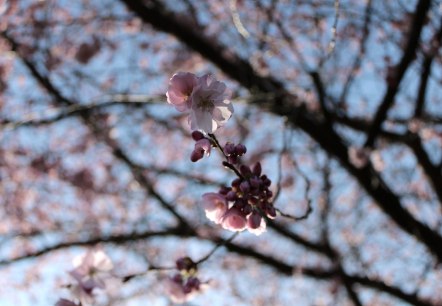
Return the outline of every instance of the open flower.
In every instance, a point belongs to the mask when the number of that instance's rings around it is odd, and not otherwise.
[[[224,215],[221,220],[222,227],[225,229],[232,231],[242,231],[246,228],[247,224],[247,220],[244,214],[241,210],[234,206],[234,207],[230,208]]]
[[[231,116],[233,112],[233,107],[228,99],[228,95],[226,92],[226,85],[207,74],[197,79],[197,86],[193,89],[189,119],[192,130],[201,130],[207,133],[213,133],[227,121]]]
[[[206,217],[217,224],[221,223],[222,219],[228,208],[226,199],[224,195],[217,193],[205,193],[202,197],[202,205],[205,210]]]
[[[105,289],[105,281],[110,275],[111,270],[113,269],[113,265],[109,257],[101,250],[91,250],[86,253],[74,259],[74,267],[76,268],[68,273],[78,282],[72,286],[72,293],[79,299],[82,304],[90,304],[93,300],[93,292],[94,288]]]
[[[175,106],[178,111],[182,112],[186,111],[190,109],[192,103],[191,96],[194,89],[197,84],[197,78],[194,74],[186,72],[178,72],[172,76],[169,82],[169,88],[166,94],[167,98],[167,102]]]

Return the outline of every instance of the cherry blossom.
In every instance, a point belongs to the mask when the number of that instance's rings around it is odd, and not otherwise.
[[[213,76],[206,74],[198,79],[197,86],[193,89],[191,108],[189,117],[189,121],[192,130],[200,130],[209,133],[214,133],[219,127],[223,126],[233,113],[233,107],[228,99],[228,95],[226,92],[226,84],[216,80]]]
[[[246,218],[244,214],[241,210],[236,207],[232,207],[224,214],[221,220],[222,227],[229,230],[234,231],[243,231],[247,226],[247,222]]]
[[[226,199],[224,195],[217,193],[205,193],[202,197],[203,200],[202,205],[206,213],[206,217],[217,224],[220,224],[222,221],[222,219],[228,208]]]
[[[110,275],[111,270],[113,269],[113,265],[109,257],[101,250],[89,250],[88,252],[75,258],[74,261],[74,269],[68,273],[78,282],[71,286],[72,295],[79,299],[82,304],[91,304],[93,301],[93,290],[96,288],[105,289],[105,281]]]
[[[192,299],[195,295],[201,291],[203,285],[196,275],[197,273],[197,264],[192,261],[189,257],[180,258],[176,261],[176,265],[178,272],[174,275],[167,278],[164,287],[166,293],[174,303],[183,303]]]

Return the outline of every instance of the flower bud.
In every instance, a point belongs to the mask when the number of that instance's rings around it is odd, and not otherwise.
[[[265,207],[265,212],[268,217],[272,219],[274,219],[276,216],[276,211],[272,204],[267,204]]]
[[[241,165],[239,171],[240,169],[240,173],[245,176],[250,176],[251,172],[250,168],[249,167],[245,165]]]
[[[236,178],[236,179],[232,181],[231,186],[234,187],[239,188],[240,185],[242,180],[238,178]]]
[[[247,149],[244,145],[240,144],[239,144],[235,146],[235,153],[240,156],[244,155],[247,151]]]
[[[196,149],[198,150],[193,150],[191,154],[190,158],[192,162],[195,162],[203,158],[204,154],[204,151],[202,150]]]
[[[254,229],[258,228],[261,224],[262,216],[256,211],[254,211],[248,218],[248,227],[252,229]]]
[[[202,132],[195,130],[197,131],[193,131],[191,135],[194,140],[197,141],[202,139],[205,138],[203,133],[200,133]]]
[[[240,185],[239,187],[242,192],[244,193],[248,193],[250,189],[250,185],[248,181],[243,181]]]
[[[235,152],[235,147],[233,143],[227,142],[224,147],[224,153],[229,156],[230,155],[234,154]]]
[[[245,205],[242,210],[243,214],[247,216],[248,215],[252,212],[252,207],[249,205]]]
[[[219,191],[219,193],[223,195],[227,195],[230,190],[231,192],[231,188],[230,187],[222,186]]]
[[[253,170],[253,174],[254,174],[259,177],[261,175],[262,169],[260,162],[258,162],[254,165]]]
[[[226,196],[226,199],[229,201],[235,201],[237,197],[237,196],[236,192],[235,192],[231,190],[231,191],[228,192]]]
[[[261,181],[259,178],[255,177],[254,177],[250,179],[250,184],[252,188],[257,189],[260,187]]]
[[[195,269],[196,271],[196,264],[188,257],[182,257],[184,258],[179,258],[176,262],[176,266],[178,270],[183,271],[181,270],[189,271]]]

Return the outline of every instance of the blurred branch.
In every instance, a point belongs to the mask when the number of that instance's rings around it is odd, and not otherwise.
[[[182,227],[188,231],[193,232],[192,226],[177,212],[173,206],[169,203],[154,189],[153,185],[147,177],[143,175],[143,169],[134,164],[118,145],[109,137],[108,132],[104,127],[100,127],[94,119],[89,113],[81,113],[80,111],[79,115],[86,125],[97,138],[107,144],[112,151],[113,155],[130,169],[134,178],[147,193],[154,198],[179,221]],[[31,61],[24,57],[20,57],[25,65],[29,70],[31,74],[36,80],[54,99],[55,103],[70,106],[74,106],[78,104],[63,95],[52,83],[48,77],[40,73],[35,65]],[[19,47],[15,40],[4,32],[1,32],[4,38],[11,44],[12,50],[20,56]]]
[[[393,74],[388,76],[389,79],[387,91],[376,113],[371,127],[364,145],[366,147],[373,147],[375,140],[381,129],[381,126],[387,116],[387,112],[393,104],[400,84],[409,66],[415,58],[421,33],[431,2],[430,0],[420,0],[417,5],[415,13],[409,29],[407,45],[404,48],[404,53],[398,65],[394,67]]]
[[[362,37],[359,46],[359,51],[353,63],[352,68],[345,83],[339,102],[342,106],[342,103],[347,96],[348,91],[353,81],[354,77],[356,73],[360,68],[362,61],[362,59],[366,52],[367,43],[370,32],[369,29],[371,22],[373,13],[372,12],[372,0],[368,0],[365,11],[364,16],[364,20],[362,32]]]
[[[177,236],[184,237],[188,237],[189,233],[183,230],[182,226],[178,226],[160,231],[149,231],[141,233],[133,233],[121,235],[114,235],[106,237],[98,237],[87,240],[77,241],[64,242],[52,245],[53,246],[45,247],[38,251],[29,253],[10,259],[5,259],[0,261],[0,266],[3,266],[26,259],[29,259],[41,256],[56,250],[77,246],[92,246],[101,243],[123,244],[134,241],[147,239],[153,237]]]
[[[424,107],[428,81],[431,73],[431,68],[433,60],[436,55],[438,50],[439,50],[442,39],[442,25],[440,25],[439,30],[435,33],[433,37],[430,41],[430,48],[429,52],[425,55],[424,60],[422,66],[421,81],[419,87],[418,93],[414,115],[415,118],[421,117]]]
[[[18,121],[3,120],[0,124],[3,128],[15,129],[19,127],[28,126],[48,125],[70,117],[89,114],[94,111],[117,105],[122,105],[134,107],[141,107],[151,103],[156,103],[160,97],[156,98],[152,98],[140,96],[122,95],[117,95],[111,99],[112,101],[100,103],[94,103],[87,105],[76,104],[63,108],[59,113],[48,118],[34,118]]]

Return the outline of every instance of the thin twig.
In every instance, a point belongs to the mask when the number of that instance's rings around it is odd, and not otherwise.
[[[231,237],[226,240],[223,240],[219,243],[206,255],[194,263],[197,265],[209,259],[216,251],[218,249],[226,244],[231,242],[237,235],[238,237],[239,232],[235,232]]]

